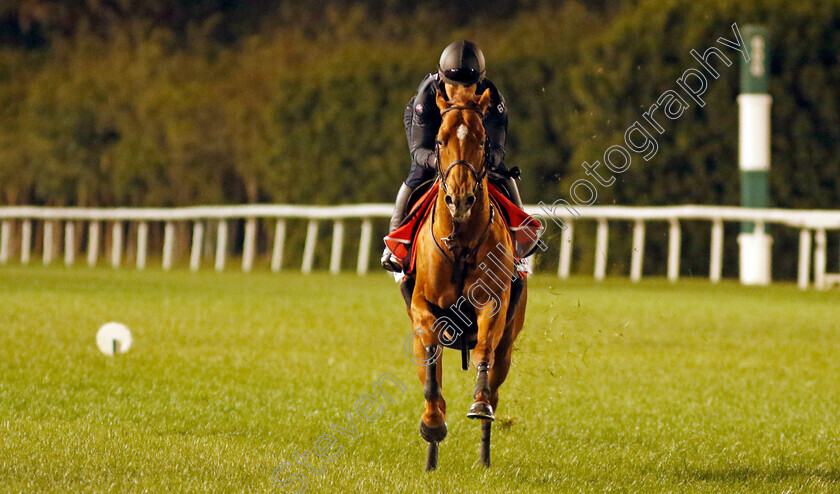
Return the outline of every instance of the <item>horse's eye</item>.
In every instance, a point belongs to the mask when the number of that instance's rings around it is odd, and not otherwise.
[[[442,140],[436,140],[436,144],[439,146],[443,146],[443,144]]]

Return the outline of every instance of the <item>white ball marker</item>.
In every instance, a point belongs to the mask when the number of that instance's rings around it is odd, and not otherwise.
[[[101,327],[97,333],[96,340],[97,346],[101,352],[112,357],[117,353],[125,353],[130,349],[132,342],[132,337],[128,327],[121,323],[115,322],[108,322]]]

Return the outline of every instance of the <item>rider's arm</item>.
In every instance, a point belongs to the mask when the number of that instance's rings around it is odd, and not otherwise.
[[[506,107],[503,96],[488,80],[487,83],[491,90],[491,106],[488,108],[484,123],[486,136],[486,145],[485,143],[486,155],[485,159],[489,169],[492,170],[504,169],[503,161],[505,156],[505,144],[508,120]]]
[[[421,84],[417,94],[412,101],[411,118],[407,130],[408,144],[412,160],[416,164],[425,168],[436,168],[435,140],[440,121],[440,115],[435,100],[434,79],[433,81],[431,73]]]

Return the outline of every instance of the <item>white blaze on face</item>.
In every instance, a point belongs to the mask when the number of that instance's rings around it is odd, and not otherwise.
[[[457,132],[457,136],[463,146],[463,144],[464,140],[468,133],[468,128],[466,124],[462,124],[458,129]]]

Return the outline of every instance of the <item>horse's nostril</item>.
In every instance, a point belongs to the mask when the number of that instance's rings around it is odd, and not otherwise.
[[[445,197],[445,201],[447,205],[451,206],[453,204],[453,200],[451,196],[447,194]]]
[[[475,201],[475,196],[473,195],[471,195],[467,197],[465,202],[466,202],[467,207],[469,207],[473,205]]]

